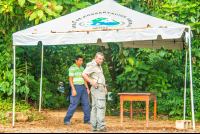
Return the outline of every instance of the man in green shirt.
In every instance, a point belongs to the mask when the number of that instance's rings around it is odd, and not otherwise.
[[[77,56],[75,62],[76,60],[76,63],[72,65],[69,69],[69,81],[71,86],[72,92],[71,90],[70,101],[70,105],[69,105],[67,113],[64,119],[64,124],[68,125],[72,125],[72,123],[70,121],[78,105],[79,101],[80,100],[81,100],[81,104],[84,114],[84,124],[90,124],[90,106],[88,98],[88,94],[90,93],[87,83],[81,75],[84,70],[85,69],[81,66],[83,63],[83,59],[81,56]]]

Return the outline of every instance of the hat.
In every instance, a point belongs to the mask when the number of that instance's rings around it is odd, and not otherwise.
[[[63,85],[63,82],[59,82],[59,85]]]

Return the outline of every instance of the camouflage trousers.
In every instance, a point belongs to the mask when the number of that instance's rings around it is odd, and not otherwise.
[[[92,131],[97,130],[101,130],[105,128],[106,126],[105,122],[104,121],[106,109],[106,102],[104,86],[99,86],[98,89],[95,89],[92,85],[91,90],[92,104],[92,108],[90,120],[91,124],[91,129]]]

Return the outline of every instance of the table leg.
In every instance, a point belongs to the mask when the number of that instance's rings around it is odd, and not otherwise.
[[[133,108],[132,102],[131,100],[130,108],[130,112],[131,122],[132,120],[133,110],[132,106]]]
[[[154,121],[156,121],[156,101],[158,100],[154,99]]]
[[[120,96],[120,102],[121,106],[120,110],[121,114],[121,127],[123,127],[123,100]]]
[[[148,127],[149,117],[149,100],[150,99],[146,100],[146,123]]]

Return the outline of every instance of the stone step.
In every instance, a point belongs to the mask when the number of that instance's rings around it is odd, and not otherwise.
[[[179,129],[190,129],[191,127],[191,120],[176,120],[176,128]]]

